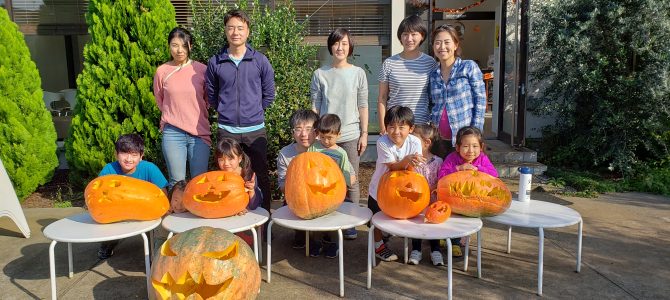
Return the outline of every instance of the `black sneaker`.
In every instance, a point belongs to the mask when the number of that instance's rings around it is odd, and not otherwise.
[[[114,251],[113,250],[116,245],[116,243],[103,242],[100,247],[98,251],[97,255],[100,260],[104,260],[109,258],[114,255]]]
[[[339,250],[338,243],[332,242],[324,242],[324,256],[327,258],[332,259],[337,257],[339,253]]]
[[[309,254],[310,257],[318,257],[320,254],[322,250],[322,243],[318,241],[310,241],[310,245]]]
[[[382,244],[379,248],[375,249],[375,256],[383,261],[390,262],[390,261],[394,261],[398,259],[398,256],[392,252],[387,248],[385,244]]]

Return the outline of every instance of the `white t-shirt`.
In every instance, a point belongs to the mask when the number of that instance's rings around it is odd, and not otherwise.
[[[420,139],[410,133],[406,139],[402,146],[398,147],[385,135],[378,139],[376,146],[377,150],[377,154],[376,169],[372,176],[369,186],[369,195],[376,199],[379,182],[381,178],[389,169],[386,164],[401,161],[406,155],[417,154],[422,154],[422,147]]]

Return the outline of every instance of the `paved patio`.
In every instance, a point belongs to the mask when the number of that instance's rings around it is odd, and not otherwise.
[[[575,257],[577,226],[545,231],[544,282],[543,299],[668,299],[670,290],[670,198],[639,193],[606,194],[594,199],[565,197],[535,192],[533,198],[568,206],[581,212],[584,222],[583,256],[581,273],[575,273]],[[511,255],[506,253],[506,227],[485,222],[483,230],[482,270],[483,278],[476,278],[476,254],[472,252],[469,272],[462,272],[462,260],[454,261],[454,299],[524,299],[536,297],[537,275],[537,232],[533,230],[514,229]],[[64,242],[56,246],[58,296],[62,299],[143,299],[146,294],[141,238],[135,237],[123,241],[109,260],[99,261],[96,255],[98,244],[73,244],[74,278],[67,278],[67,251]],[[32,233],[31,239],[24,239],[9,218],[0,218],[0,262],[2,266],[0,285],[4,299],[42,299],[50,297],[48,258],[49,241],[41,234],[45,226],[61,218],[81,212],[81,208],[63,209],[25,209]],[[446,299],[446,268],[431,266],[427,246],[424,247],[424,259],[419,266],[408,266],[397,262],[380,264],[373,271],[372,289],[366,290],[366,256],[367,228],[360,226],[358,240],[345,242],[345,297],[355,299]],[[290,248],[292,232],[277,225],[274,229],[272,283],[265,282],[266,274],[263,266],[260,299],[338,299],[337,260],[305,257],[303,252]],[[402,238],[393,238],[390,243],[391,249],[401,252]]]

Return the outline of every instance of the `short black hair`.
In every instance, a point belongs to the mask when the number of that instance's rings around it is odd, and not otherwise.
[[[423,21],[418,15],[412,15],[407,17],[401,21],[397,31],[397,37],[400,41],[402,33],[409,32],[418,32],[422,35],[422,39],[419,45],[421,45],[426,39],[428,33],[427,28]]]
[[[140,153],[140,155],[144,155],[144,144],[143,139],[140,135],[135,133],[129,134],[124,134],[120,136],[115,143],[115,149],[117,153]]]
[[[349,47],[349,51],[348,56],[352,56],[353,55],[354,47],[354,43],[351,34],[349,30],[344,28],[338,28],[333,31],[330,34],[327,41],[328,50],[331,56],[333,55],[332,48],[333,45],[338,42],[344,39],[344,37],[348,37]]]
[[[194,39],[191,33],[186,29],[182,27],[175,27],[175,28],[171,30],[168,36],[168,45],[170,44],[173,38],[177,37],[182,39],[187,45],[187,56],[188,54],[189,58],[191,53],[190,46],[191,48],[194,42]]]
[[[407,107],[401,106],[392,106],[386,113],[384,118],[384,122],[385,126],[389,126],[391,124],[399,124],[411,126],[414,126],[414,115],[411,109]]]
[[[290,116],[289,123],[291,129],[295,128],[301,123],[308,122],[306,123],[311,123],[314,128],[319,118],[319,116],[314,111],[310,110],[300,109],[302,110],[297,110]]]
[[[249,28],[250,30],[251,26],[251,21],[247,14],[242,10],[236,9],[227,12],[224,16],[224,25],[226,25],[230,19],[234,18],[238,18],[242,20]]]
[[[316,127],[318,132],[322,134],[339,134],[341,129],[341,120],[337,115],[333,114],[324,114],[320,118]]]
[[[479,143],[482,148],[484,143],[482,134],[480,129],[476,127],[472,126],[467,126],[459,129],[456,136],[456,144],[458,145],[462,145],[462,141],[464,136],[473,135],[477,138]]]

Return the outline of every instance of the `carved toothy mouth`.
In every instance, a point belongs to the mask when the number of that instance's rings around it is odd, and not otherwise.
[[[396,195],[402,198],[404,198],[413,202],[418,202],[421,198],[422,193],[418,192],[412,191],[412,187],[411,183],[409,183],[404,187],[409,190],[401,190],[397,189],[396,191]]]

